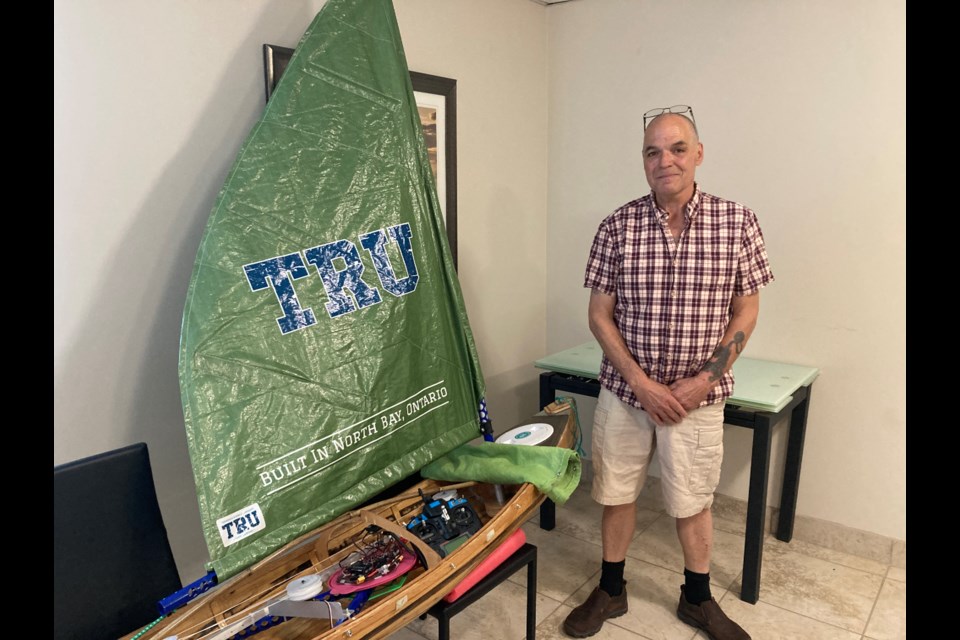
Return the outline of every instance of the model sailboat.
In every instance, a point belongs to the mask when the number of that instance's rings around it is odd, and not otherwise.
[[[530,515],[544,496],[529,484],[507,487],[507,508],[497,505],[490,485],[471,483],[454,487],[433,481],[363,509],[357,507],[479,434],[483,379],[450,254],[391,0],[329,0],[305,33],[263,115],[244,144],[215,205],[201,242],[184,309],[179,370],[185,419],[210,567],[222,585],[155,627],[148,638],[240,638],[263,622],[296,617],[263,637],[323,637],[346,628],[352,637],[381,637],[427,609]],[[331,577],[371,535],[384,536],[383,549],[393,548],[388,574],[406,561],[409,579],[404,587],[360,609],[360,603],[309,600],[329,589]],[[469,504],[477,522],[446,561],[407,528],[428,500],[444,490],[447,506]],[[569,418],[559,418],[555,444],[570,447]],[[289,589],[310,597],[293,599]]]

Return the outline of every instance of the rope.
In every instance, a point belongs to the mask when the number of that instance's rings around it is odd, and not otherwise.
[[[575,398],[568,396],[556,396],[555,401],[559,403],[567,403],[572,407],[575,419],[575,448],[578,454],[581,458],[585,456],[585,452],[582,448],[582,432],[577,405]]]

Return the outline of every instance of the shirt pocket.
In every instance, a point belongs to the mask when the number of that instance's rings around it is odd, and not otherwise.
[[[703,259],[699,259],[692,284],[696,300],[707,309],[717,309],[724,310],[731,297],[735,277],[734,270],[734,264],[726,255],[708,255]]]
[[[594,460],[594,465],[600,464],[604,457],[605,437],[605,432],[604,428],[607,422],[608,416],[608,411],[598,405],[595,409],[594,415],[594,419],[591,432],[591,450]]]

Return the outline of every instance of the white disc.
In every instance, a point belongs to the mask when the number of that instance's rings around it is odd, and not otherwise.
[[[496,443],[507,444],[535,445],[545,441],[552,435],[554,430],[551,424],[543,423],[534,423],[519,426],[503,434],[496,439]]]
[[[289,582],[286,588],[287,594],[290,600],[297,601],[304,601],[314,597],[322,591],[323,581],[320,576],[314,574],[301,577]]]

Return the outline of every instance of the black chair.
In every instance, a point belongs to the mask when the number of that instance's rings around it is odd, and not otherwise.
[[[54,640],[116,638],[136,630],[158,618],[157,601],[180,588],[181,584],[159,508],[146,443],[133,445],[54,467]]]

